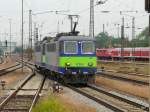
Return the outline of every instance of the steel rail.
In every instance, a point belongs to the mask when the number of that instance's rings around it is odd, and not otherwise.
[[[33,65],[34,66],[36,64],[26,61],[23,60],[23,62],[29,64],[29,65]],[[17,61],[19,60],[15,60],[20,63],[22,63],[20,61],[22,60]]]
[[[138,84],[143,85],[147,85],[145,86],[149,85],[149,82],[148,82],[141,80],[137,80],[123,77],[119,76],[112,75],[107,73],[102,72],[97,74],[99,77],[107,77],[112,79],[116,79],[119,80],[117,79],[124,81]]]
[[[20,65],[21,64],[18,64],[11,66],[7,68],[0,69],[0,72],[13,68]]]
[[[18,67],[16,68],[8,71],[2,72],[1,71],[0,76],[2,76],[12,72],[17,70],[21,68],[22,67]]]
[[[44,85],[46,78],[46,76],[44,76],[43,80],[40,85],[38,89],[38,91],[37,91],[32,103],[30,108],[28,112],[32,112],[32,110],[35,105],[36,104],[39,97],[39,95]]]
[[[132,101],[122,97],[109,92],[110,91],[104,90],[106,89],[99,88],[94,85],[88,85],[88,87],[101,93],[103,93],[114,98],[122,101],[132,105],[136,107],[141,108],[146,111],[149,111],[149,107],[147,107],[138,103]]]
[[[23,60],[24,65],[30,68],[33,69],[31,66],[34,66],[35,64],[32,63],[29,63],[29,62]],[[18,63],[23,63],[17,60]],[[32,65],[30,66],[30,65]]]
[[[139,109],[139,111],[144,111],[144,112],[148,111],[148,107],[144,107],[143,105],[137,104],[138,105],[132,103],[129,101],[125,101],[117,98],[117,96],[114,97],[109,95],[109,93],[100,92],[94,89],[88,87],[88,88],[97,92],[101,94],[103,94],[109,97],[107,98],[111,100],[110,101],[105,99],[107,99],[106,96],[103,100],[103,98],[100,98],[97,96],[98,94],[95,96],[96,95],[92,93],[92,94],[88,91],[90,90],[86,91],[88,90],[84,90],[84,88],[77,88],[69,85],[69,87],[67,84],[67,88],[68,87],[74,91],[75,91],[82,95],[87,97],[87,98],[91,99],[96,102],[106,107],[107,108],[112,110],[116,112],[124,112],[129,111],[129,108],[130,110],[132,106],[134,110],[135,108],[136,110]],[[112,103],[115,101],[113,100],[112,102],[111,99],[112,101],[111,97],[112,98],[116,99],[116,101],[120,101],[117,103],[116,104]],[[120,106],[117,104],[120,102],[121,104],[121,106]],[[123,105],[124,103],[124,107]]]
[[[35,75],[35,71],[34,73],[30,74],[23,82],[17,89],[4,100],[0,105],[0,110],[4,108],[3,107],[10,101],[11,97],[12,99],[15,95],[16,97],[16,95],[23,86]]]
[[[133,72],[126,72],[113,70],[110,70],[106,69],[108,70],[102,69],[97,69],[98,72],[96,73],[106,72],[110,72],[119,74],[131,76],[140,77],[146,77],[146,78],[150,76],[148,74],[144,74]]]
[[[84,96],[85,96],[94,101],[105,106],[106,107],[116,112],[123,112],[126,110],[119,108],[119,107],[109,103],[103,100],[97,98],[85,92],[84,92],[81,90],[72,86],[68,85],[66,85],[66,86],[74,91],[78,92],[78,93],[83,95]]]

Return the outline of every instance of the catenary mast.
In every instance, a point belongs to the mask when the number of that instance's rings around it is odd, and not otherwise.
[[[90,19],[89,32],[89,36],[92,38],[94,38],[94,0],[90,0]]]

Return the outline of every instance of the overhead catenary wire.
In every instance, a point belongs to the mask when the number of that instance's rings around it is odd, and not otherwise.
[[[82,15],[84,12],[88,12],[89,8],[87,8],[84,10],[79,11],[80,13],[79,14],[81,14],[81,16],[83,17]],[[66,15],[69,15],[67,13],[66,14],[62,13],[61,15],[67,16]],[[60,4],[60,2],[58,2],[59,0],[58,1],[55,1],[55,3]],[[64,2],[66,3],[66,0],[65,1],[61,1],[61,4]],[[70,2],[72,2],[72,0],[69,0]],[[64,20],[60,20],[60,21],[64,21]],[[96,7],[96,4],[95,4],[95,7]],[[118,4],[115,0],[116,3]],[[67,9],[69,9],[68,7]],[[99,1],[99,0],[96,0]],[[51,2],[54,3],[54,2]],[[62,18],[59,18],[62,19]],[[120,23],[120,20],[119,23]],[[120,2],[121,3],[121,1]],[[77,13],[79,13],[77,12]],[[27,1],[28,1],[28,0]],[[71,3],[70,3],[71,4]],[[107,5],[107,4],[106,5]],[[115,5],[116,6],[116,5]],[[60,13],[59,13],[60,14]],[[86,16],[85,16],[86,17]],[[65,17],[64,17],[65,18]],[[56,23],[56,22],[55,22]]]

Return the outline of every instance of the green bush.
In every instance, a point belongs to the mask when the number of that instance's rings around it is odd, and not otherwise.
[[[63,104],[59,99],[54,96],[49,96],[48,98],[41,101],[39,101],[41,102],[37,104],[35,108],[34,108],[32,112],[69,112],[63,105]]]

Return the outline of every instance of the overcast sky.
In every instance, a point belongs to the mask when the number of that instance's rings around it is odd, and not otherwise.
[[[105,4],[101,5],[95,7],[95,35],[99,34],[98,33],[103,31],[102,29],[103,24],[105,24],[105,31],[106,31],[111,35],[117,36],[117,28],[114,24],[121,24],[121,18],[124,16],[119,14],[120,11],[138,11],[137,13],[133,12],[124,12],[123,14],[134,16],[135,16],[135,23],[136,27],[144,28],[149,25],[148,24],[148,15],[145,13],[144,8],[144,0],[108,0]],[[89,33],[89,6],[90,0],[24,0],[24,8],[25,36],[25,41],[27,41],[28,37],[28,11],[29,9],[33,10],[33,13],[41,12],[46,11],[54,11],[58,10],[70,11],[68,12],[62,12],[62,14],[79,14],[80,16],[78,28],[82,34],[88,35]],[[9,18],[13,19],[12,20],[12,31],[13,39],[11,40],[15,41],[20,42],[21,38],[21,33],[20,35],[21,27],[21,0],[0,0],[0,32],[1,33],[0,38],[2,40],[9,39],[7,33],[9,33]],[[44,35],[48,35],[48,34],[53,32],[62,31],[69,31],[70,29],[70,24],[68,19],[66,15],[60,15],[53,13],[47,13],[49,14],[38,15],[33,17],[33,21],[38,23],[40,27],[40,32]],[[125,16],[125,26],[130,26],[131,28],[132,18],[128,16]],[[125,29],[125,34],[131,38],[131,29]],[[109,13],[102,13],[100,12],[104,10],[112,11]],[[136,34],[137,34],[142,31],[140,30],[136,30]],[[95,0],[95,5],[96,3],[99,0]],[[59,28],[58,25],[58,21],[59,23]]]

